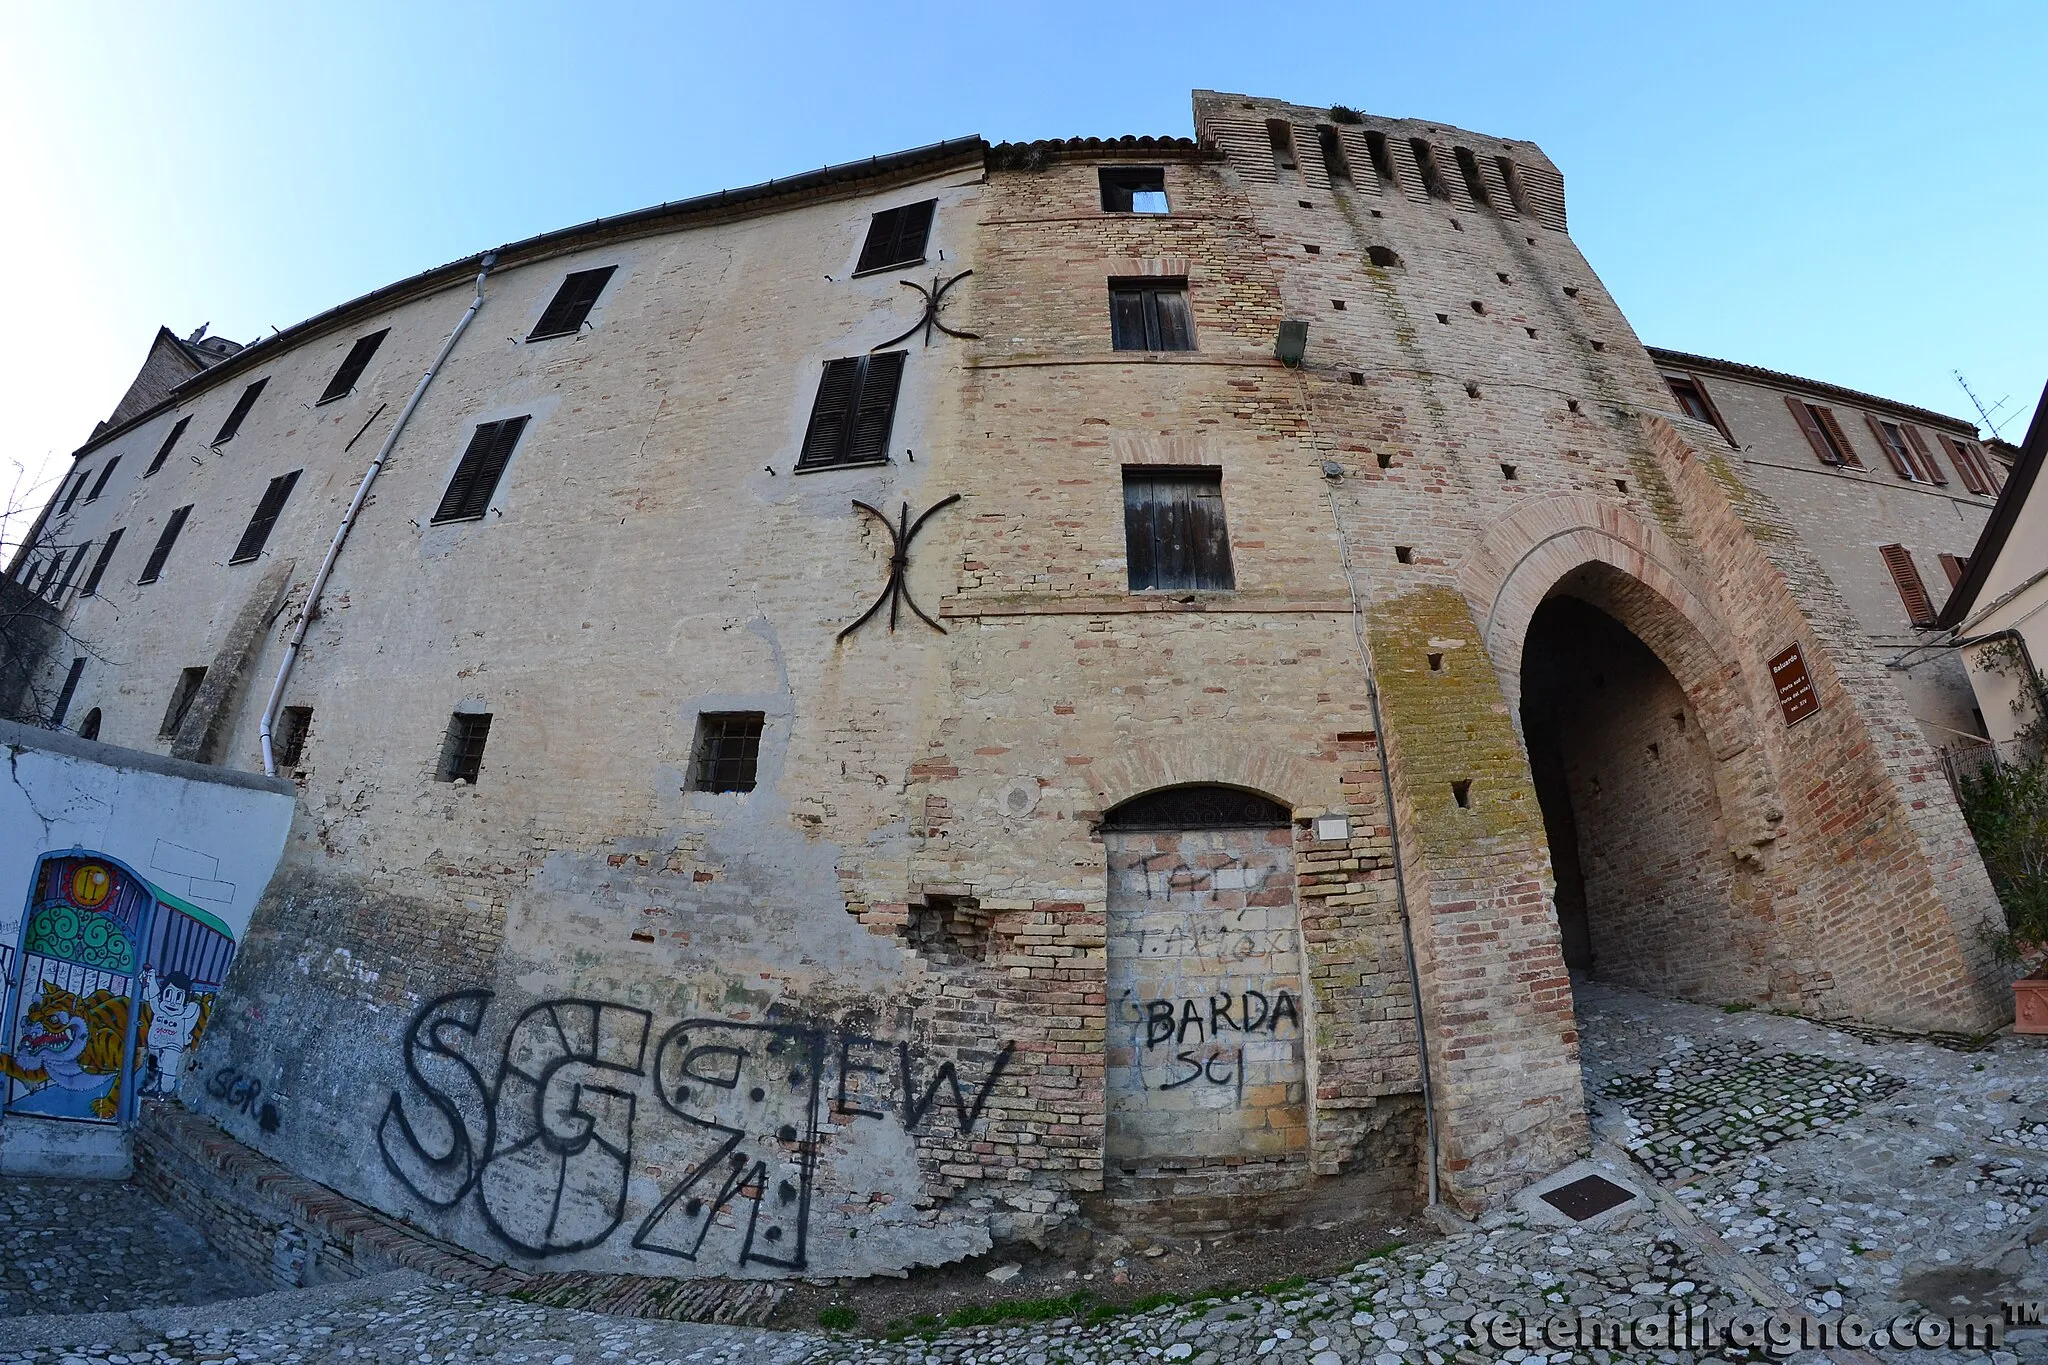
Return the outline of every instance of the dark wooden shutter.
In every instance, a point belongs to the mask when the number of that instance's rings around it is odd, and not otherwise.
[[[431,521],[435,524],[482,518],[488,510],[491,499],[529,418],[522,416],[477,426]]]
[[[1149,350],[1146,320],[1145,291],[1134,288],[1111,290],[1112,345],[1115,350]]]
[[[49,600],[55,603],[61,603],[62,599],[77,571],[89,552],[91,545],[91,541],[86,541],[74,551],[60,578],[49,595]]]
[[[347,396],[353,389],[389,332],[387,328],[357,339],[318,401],[321,405]]]
[[[1125,470],[1125,506],[1128,577],[1131,589],[1229,589],[1234,587],[1219,473],[1205,470],[1134,470]]]
[[[1708,419],[1731,445],[1735,444],[1732,432],[1719,412],[1704,382],[1696,375],[1687,375],[1692,390],[1705,410]]]
[[[1969,560],[1943,551],[1938,557],[1951,588],[1958,587],[1967,572]]]
[[[1927,592],[1910,553],[1900,544],[1880,546],[1880,551],[1893,578],[1911,623],[1917,627],[1932,625],[1935,618]]]
[[[1911,463],[1910,454],[1903,444],[1903,437],[1897,442],[1893,441],[1878,418],[1870,414],[1864,415],[1875,440],[1899,475],[1910,480],[1917,480],[1920,476]]]
[[[1965,445],[1945,433],[1937,433],[1937,438],[1948,452],[1966,488],[1971,492],[1981,494],[1993,491],[1974,461]]]
[[[805,468],[842,462],[858,394],[862,358],[833,359],[826,363],[797,466]]]
[[[1825,464],[1836,465],[1842,463],[1830,448],[1827,437],[1816,421],[1813,409],[1803,401],[1791,395],[1786,395],[1784,401],[1799,427],[1808,440],[1818,458]]]
[[[874,215],[854,273],[859,274],[918,263],[923,260],[936,205],[935,199],[881,211]]]
[[[191,505],[185,505],[173,511],[147,561],[142,574],[138,579],[138,584],[149,584],[157,581],[187,519],[193,509]]]
[[[111,532],[92,569],[81,588],[81,596],[91,596],[95,594],[110,561],[124,533],[124,528],[117,528]]]
[[[1813,410],[1817,418],[1834,442],[1839,452],[1842,464],[1847,468],[1863,469],[1864,465],[1854,450],[1831,408],[1814,404]]]
[[[235,564],[255,559],[261,552],[290,493],[302,471],[294,471],[286,475],[274,477],[266,489],[229,562]]]
[[[1156,350],[1194,350],[1191,318],[1185,288],[1163,288],[1152,291],[1151,300],[1156,318]]]
[[[151,476],[159,470],[188,427],[192,417],[188,415],[178,421],[168,434],[149,465],[144,472],[143,478]]]
[[[92,471],[86,470],[80,472],[77,479],[72,485],[62,504],[57,511],[60,517],[69,512],[92,475]]]
[[[578,332],[615,271],[615,265],[595,269],[575,272],[567,276],[527,340],[532,341]]]
[[[85,501],[89,503],[95,500],[101,495],[120,461],[121,456],[115,455],[102,470],[91,490],[86,497]]]
[[[65,680],[55,701],[48,723],[48,728],[56,729],[62,726],[82,675],[87,659],[83,656],[76,656],[71,662]]]
[[[260,396],[267,383],[267,378],[257,380],[248,386],[240,397],[211,444],[217,447],[233,438]]]
[[[1897,424],[1906,437],[1915,460],[1928,480],[1938,485],[1946,485],[1948,481],[1938,462],[1925,442],[1918,428],[1908,423]]]
[[[855,463],[885,458],[907,352],[895,351],[866,356],[854,423],[845,457],[846,462]]]

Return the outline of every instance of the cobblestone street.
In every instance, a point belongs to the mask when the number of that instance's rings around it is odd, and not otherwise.
[[[121,1188],[43,1182],[10,1190],[4,1272],[10,1319],[0,1321],[0,1364],[86,1360],[256,1362],[353,1360],[568,1365],[613,1361],[826,1362],[1149,1362],[1428,1365],[1505,1359],[1524,1365],[1700,1358],[1701,1351],[1530,1349],[1474,1343],[1466,1325],[1482,1309],[1536,1321],[1565,1310],[1610,1318],[1668,1315],[1675,1302],[1718,1315],[1756,1309],[1859,1314],[1880,1326],[1902,1316],[1996,1314],[2001,1299],[2048,1296],[2048,1106],[2038,1078],[2048,1054],[2033,1040],[2004,1037],[1985,1047],[1840,1030],[1768,1014],[1670,1002],[1616,988],[1581,985],[1578,1002],[1597,1145],[1591,1169],[1649,1194],[1578,1227],[1530,1200],[1489,1215],[1478,1229],[1387,1251],[1343,1275],[1127,1314],[1094,1314],[1022,1326],[923,1326],[897,1341],[855,1333],[776,1332],[625,1319],[547,1308],[401,1276],[179,1310],[158,1307],[259,1291],[253,1278],[213,1260],[169,1219],[125,1193],[111,1215],[93,1202]],[[2002,1349],[1833,1352],[1836,1359],[1970,1360],[2000,1365],[2048,1359],[2039,1329],[2012,1334]],[[1074,1286],[1054,1269],[1032,1269],[1010,1285],[1019,1301],[1067,1294]],[[92,1318],[28,1316],[103,1308],[141,1310]],[[121,1247],[123,1208],[141,1240]]]

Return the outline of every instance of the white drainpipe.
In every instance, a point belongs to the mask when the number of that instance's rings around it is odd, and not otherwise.
[[[259,723],[264,772],[269,776],[276,776],[273,731],[288,682],[336,560],[376,478],[425,393],[482,304],[485,280],[497,259],[496,251],[483,256],[472,303],[452,330],[433,362],[428,367],[375,455],[337,529],[325,557],[311,585]]]

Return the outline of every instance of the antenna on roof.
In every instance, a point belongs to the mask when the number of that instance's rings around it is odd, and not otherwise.
[[[2010,396],[1999,400],[1988,408],[1970,386],[1960,370],[1955,370],[1953,375],[1979,413],[1983,426],[2002,439],[2002,433],[1998,424],[1993,415],[2010,403]],[[2012,415],[2008,414],[2004,420],[2010,422]]]

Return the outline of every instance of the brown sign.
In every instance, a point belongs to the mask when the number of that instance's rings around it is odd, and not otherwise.
[[[1795,643],[1771,659],[1769,665],[1785,722],[1789,727],[1812,715],[1821,708],[1799,646]]]

